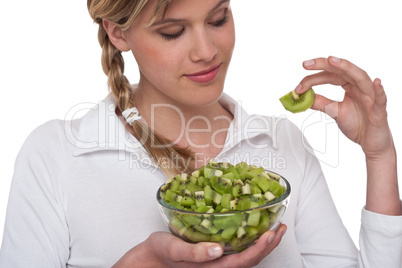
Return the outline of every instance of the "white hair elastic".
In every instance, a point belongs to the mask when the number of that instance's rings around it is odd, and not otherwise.
[[[135,107],[131,107],[133,108],[126,109],[126,110],[122,112],[123,117],[124,117],[128,124],[133,125],[131,124],[137,120],[140,120],[142,118],[139,114],[139,112],[137,108]]]

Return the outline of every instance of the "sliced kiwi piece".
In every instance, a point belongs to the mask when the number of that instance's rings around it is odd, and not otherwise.
[[[208,212],[211,208],[213,212],[214,210],[210,207],[205,205],[201,205],[201,206],[196,207],[195,212],[204,213],[210,213]]]
[[[195,201],[196,207],[205,206],[206,206],[205,198],[204,195],[204,191],[195,191],[194,194]]]
[[[189,241],[194,242],[198,242],[209,241],[211,237],[211,235],[209,234],[205,234],[201,232],[200,232],[193,227],[189,227],[183,234],[183,236],[187,238]]]
[[[218,233],[219,229],[217,227],[212,224],[211,220],[207,219],[203,219],[201,223],[199,225],[195,225],[194,228],[200,232],[206,234],[214,234]]]
[[[231,215],[220,215],[215,217],[213,222],[216,227],[220,229],[225,229],[230,227],[234,227],[237,229],[241,225],[243,218],[244,217],[240,214],[235,214]]]
[[[231,180],[227,178],[222,177],[212,176],[210,180],[211,182],[211,184],[215,191],[221,194],[228,193],[230,193],[233,184]]]
[[[315,94],[312,88],[301,94],[297,94],[294,90],[290,92],[283,96],[279,99],[285,109],[293,113],[296,113],[305,111],[310,108],[313,104],[315,99]]]
[[[270,220],[269,213],[265,211],[266,212],[261,212],[259,224],[257,227],[259,233],[261,234],[265,232],[269,229],[270,224]]]
[[[258,229],[255,227],[248,226],[250,227],[243,228],[245,227],[239,227],[235,238],[232,239],[231,244],[232,248],[237,251],[241,251],[247,248],[258,236]]]
[[[219,176],[223,175],[223,171],[222,171],[218,169],[214,169],[206,167],[204,169],[204,175],[206,178],[210,178],[215,176]]]
[[[233,169],[234,167],[234,166],[227,162],[219,162],[211,161],[207,164],[206,168],[216,169],[222,171],[223,173],[227,173]]]
[[[261,217],[261,213],[257,210],[258,211],[252,211],[248,213],[247,224],[247,225],[256,227],[257,226],[259,225],[260,217]]]
[[[202,221],[202,217],[198,215],[184,214],[183,213],[182,218],[183,222],[193,226],[195,225],[199,225]]]
[[[239,174],[243,172],[248,170],[249,169],[249,165],[245,162],[241,162],[237,164],[236,163],[235,168]]]
[[[249,197],[248,196],[245,196],[241,197],[241,198],[237,200],[237,209],[240,210],[246,210],[251,208],[251,201]]]
[[[190,207],[195,204],[195,199],[192,197],[188,196],[184,196],[181,200],[180,203],[181,205],[186,207]]]
[[[222,239],[222,240],[227,241],[229,241],[234,235],[237,232],[238,228],[239,227],[234,226],[230,226],[226,228],[225,228],[220,235]]]
[[[181,201],[183,197],[183,196],[180,195],[170,190],[167,190],[165,194],[165,199],[169,201],[174,201],[181,202]]]
[[[230,209],[230,201],[232,200],[233,196],[229,193],[224,193],[222,196],[221,202],[221,206],[224,208]]]

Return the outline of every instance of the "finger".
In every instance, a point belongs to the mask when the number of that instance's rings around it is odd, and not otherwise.
[[[380,79],[376,78],[373,83],[375,96],[375,102],[377,106],[382,107],[386,106],[387,100],[387,99],[384,88],[383,87]]]
[[[296,93],[301,94],[303,93],[314,86],[318,85],[329,84],[340,86],[344,86],[348,83],[343,77],[338,74],[333,73],[325,71],[324,71],[304,77],[302,81],[300,83],[295,89]]]
[[[383,87],[380,79],[376,78],[373,83],[375,97],[375,101],[373,109],[373,113],[378,116],[381,117],[386,117],[387,113],[386,111],[386,107],[387,99],[385,91]]]
[[[215,243],[209,243],[205,242],[194,244],[188,243],[174,236],[170,235],[165,239],[159,239],[160,246],[166,248],[165,256],[173,262],[180,262],[184,261],[191,262],[204,262],[218,258],[222,256],[223,252],[223,248],[219,244]]]
[[[331,117],[332,118],[336,120],[339,114],[339,111],[340,103],[336,101],[331,100],[321,95],[317,94],[315,96],[315,100],[311,108],[311,109],[320,111],[325,113]]]
[[[368,74],[363,70],[352,63],[350,61],[332,56],[328,58],[328,62],[330,65],[335,67],[342,71],[346,75],[353,80],[353,84],[357,85],[360,90],[365,93],[371,95],[372,93],[372,81]]]
[[[279,244],[287,229],[286,225],[281,224],[277,231],[270,231],[266,232],[257,240],[256,244],[243,251],[239,253],[226,256],[218,260],[218,267],[251,267],[256,266],[259,262],[276,248]]]
[[[327,58],[317,58],[313,59],[307,60],[303,62],[303,67],[307,70],[323,70],[334,73],[343,74],[343,72],[337,68],[329,64]]]
[[[324,70],[329,72],[336,73],[342,75],[345,80],[352,84],[357,85],[360,90],[366,93],[370,93],[372,89],[372,82],[370,78],[366,72],[347,60],[338,58],[333,56],[327,58],[319,58],[306,61],[303,63],[303,67],[308,70]]]

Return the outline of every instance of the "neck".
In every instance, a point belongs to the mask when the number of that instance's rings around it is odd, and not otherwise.
[[[157,94],[149,94],[149,91],[137,89],[134,95],[136,105],[142,117],[154,131],[183,148],[189,148],[195,154],[197,166],[204,164],[217,155],[222,149],[226,139],[227,130],[233,118],[232,114],[228,111],[217,101],[208,105],[194,107],[186,105]]]

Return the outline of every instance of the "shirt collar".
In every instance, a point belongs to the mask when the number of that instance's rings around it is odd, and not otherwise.
[[[246,140],[250,140],[261,135],[265,135],[274,146],[275,149],[275,143],[272,139],[272,135],[271,131],[273,125],[272,118],[254,114],[250,115],[242,108],[241,104],[226,94],[224,93],[219,101],[223,107],[233,114],[233,119],[228,130],[224,149],[220,152],[220,156],[234,147],[242,141]]]
[[[135,152],[143,154],[147,154],[145,150],[137,139],[132,136],[125,128],[124,124],[115,113],[116,106],[115,99],[112,95],[108,95],[105,99],[90,109],[86,115],[80,119],[76,120],[66,120],[65,123],[66,136],[75,148],[72,155],[76,156],[97,151],[110,150],[117,150],[129,152]],[[271,136],[269,117],[265,117],[258,115],[250,115],[243,109],[239,103],[224,93],[218,102],[233,115],[233,119],[229,127],[224,148],[221,154],[229,150],[243,140],[251,139],[260,135],[264,135]]]

